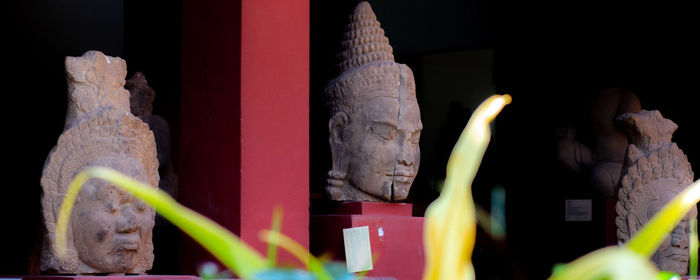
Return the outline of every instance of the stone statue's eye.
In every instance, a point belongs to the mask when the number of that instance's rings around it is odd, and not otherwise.
[[[409,140],[412,144],[419,144],[420,136],[420,131],[417,131],[412,134]]]
[[[370,131],[375,135],[381,139],[387,141],[391,141],[395,138],[396,130],[388,125],[376,125],[370,127]]]

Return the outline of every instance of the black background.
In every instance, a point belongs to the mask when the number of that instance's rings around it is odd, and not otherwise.
[[[397,62],[408,64],[416,75],[419,102],[430,95],[421,91],[422,59],[424,55],[484,49],[494,49],[493,81],[497,92],[512,94],[513,100],[496,120],[497,140],[489,148],[474,186],[476,202],[487,208],[491,188],[498,183],[507,190],[507,242],[494,241],[480,233],[474,257],[478,279],[507,278],[541,279],[548,276],[554,263],[567,261],[604,245],[601,202],[587,187],[587,182],[561,170],[554,160],[555,130],[565,124],[579,122],[594,93],[605,88],[620,87],[632,90],[640,97],[643,109],[657,109],[680,126],[674,138],[694,166],[698,166],[700,149],[694,146],[700,127],[696,121],[698,63],[697,18],[690,4],[643,2],[448,0],[441,1],[397,0],[370,1],[392,44]],[[180,16],[182,12],[179,1],[54,1],[11,1],[3,38],[5,70],[2,77],[3,103],[3,143],[7,155],[3,172],[4,191],[0,211],[2,219],[0,262],[0,275],[23,274],[31,270],[31,257],[40,239],[40,177],[44,160],[60,135],[65,117],[66,89],[63,62],[65,56],[79,56],[87,50],[95,49],[126,59],[130,76],[135,71],[142,71],[157,94],[153,112],[169,121],[173,136],[178,135],[180,93],[180,78]],[[336,75],[334,65],[347,18],[358,1],[333,1],[311,0],[310,91],[311,158],[310,175],[312,197],[320,196],[330,159],[327,141],[328,115],[320,97],[322,87]],[[177,237],[171,232],[156,240],[156,262],[153,273],[177,273]],[[593,198],[594,222],[563,222],[564,199]],[[423,206],[438,194],[426,187],[420,172],[411,194],[411,201]],[[443,162],[421,162],[422,170]],[[451,126],[460,127],[464,121],[455,121]],[[173,137],[172,147],[177,147],[177,138]]]

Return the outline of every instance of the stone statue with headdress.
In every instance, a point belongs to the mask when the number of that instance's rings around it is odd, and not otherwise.
[[[328,173],[326,192],[332,200],[347,201],[400,201],[406,199],[419,167],[420,159],[419,141],[422,125],[416,97],[416,88],[412,71],[406,65],[396,63],[388,40],[368,2],[362,2],[355,9],[350,18],[344,40],[341,44],[344,50],[338,55],[340,75],[331,81],[325,89],[326,101],[331,114],[329,125],[330,135],[329,139],[332,155],[332,168]]]
[[[643,110],[638,113],[627,113],[618,117],[625,129],[630,143],[627,150],[616,207],[617,216],[615,221],[617,228],[617,237],[619,242],[626,242],[635,234],[669,201],[693,182],[693,172],[687,157],[671,139],[673,132],[677,129],[677,125],[670,120],[664,118],[658,110],[650,111]],[[674,272],[683,275],[687,275],[689,260],[689,221],[697,217],[697,210],[694,206],[652,256],[652,260],[661,270]]]
[[[155,211],[144,203],[108,182],[98,179],[90,179],[81,190],[75,204],[67,231],[67,255],[57,255],[55,240],[57,215],[70,182],[82,170],[90,166],[102,166],[114,169],[152,186],[157,186],[159,181],[156,147],[153,134],[145,123],[130,113],[129,92],[124,88],[126,73],[126,62],[121,58],[107,56],[98,51],[89,51],[80,57],[67,57],[65,62],[68,86],[68,110],[64,130],[45,162],[41,178],[42,194],[42,210],[45,229],[40,262],[40,269],[45,272],[78,274],[101,273],[143,273],[152,267],[154,257],[152,239]]]

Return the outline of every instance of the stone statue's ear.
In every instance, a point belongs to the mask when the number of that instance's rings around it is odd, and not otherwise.
[[[339,143],[343,142],[343,129],[350,119],[346,113],[341,111],[342,112],[336,112],[332,117],[329,122],[329,129],[331,141],[333,143]]]

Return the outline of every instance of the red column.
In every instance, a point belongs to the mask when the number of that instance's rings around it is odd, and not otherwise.
[[[275,205],[281,205],[284,210],[283,232],[308,248],[309,192],[309,6],[309,0],[242,0],[241,27],[241,173],[241,237],[261,250],[265,245],[258,242],[258,230],[269,227],[272,210]]]
[[[309,79],[309,0],[279,0],[205,1],[183,0],[182,23],[182,85],[180,141],[178,170],[180,178],[179,199],[184,204],[213,219],[241,237],[264,254],[266,245],[258,241],[259,229],[269,228],[273,207],[280,204],[284,210],[283,232],[308,247],[308,198],[309,124],[308,115]],[[198,262],[213,259],[188,238],[184,238],[181,247],[181,273],[195,273]],[[291,260],[290,256],[281,255],[281,260]]]

